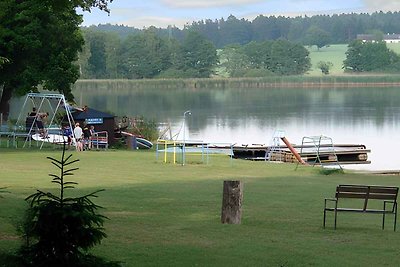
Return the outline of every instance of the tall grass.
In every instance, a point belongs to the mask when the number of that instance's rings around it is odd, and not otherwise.
[[[364,86],[397,86],[400,82],[400,74],[368,74],[348,75],[335,75],[313,76],[309,75],[303,76],[276,76],[256,78],[223,78],[201,79],[177,79],[155,80],[137,81],[139,80],[81,80],[76,83],[73,93],[77,96],[82,92],[89,93],[98,91],[112,93],[126,93],[134,89],[144,90],[149,89],[213,89],[236,88],[266,88],[283,87],[287,88],[294,87],[302,87],[306,88],[312,86],[316,87],[323,86],[351,87]]]
[[[238,160],[230,161],[229,157],[216,156],[211,158],[207,165],[189,157],[185,166],[164,163],[156,160],[154,152],[130,151],[90,151],[73,155],[80,159],[80,168],[73,179],[79,183],[82,191],[87,192],[101,188],[107,188],[95,202],[106,208],[103,213],[110,219],[105,225],[108,238],[93,252],[113,260],[120,260],[127,266],[362,266],[397,266],[397,249],[399,234],[388,227],[385,231],[380,230],[381,217],[377,215],[349,214],[340,214],[337,231],[332,229],[332,217],[328,216],[328,229],[322,229],[323,197],[333,197],[335,186],[341,183],[400,185],[398,176],[361,175],[352,173],[324,175],[314,168],[304,166],[295,171],[295,166],[290,164],[275,164]],[[45,189],[49,186],[47,174],[51,172],[45,157],[59,155],[59,151],[12,150],[3,148],[0,152],[0,187],[7,187],[8,192],[0,202],[0,261],[4,258],[4,253],[13,253],[20,243],[15,227],[25,205],[23,198],[38,188]],[[245,182],[242,225],[223,225],[219,222],[222,197],[222,180],[239,179]],[[386,223],[392,223],[392,217]]]

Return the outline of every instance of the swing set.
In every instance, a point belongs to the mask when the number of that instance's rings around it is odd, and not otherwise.
[[[17,146],[17,138],[24,137],[24,142],[23,147],[25,147],[28,143],[31,147],[32,139],[36,141],[38,146],[40,145],[40,150],[45,143],[62,144],[67,141],[68,137],[63,135],[63,124],[71,129],[71,135],[75,141],[75,137],[71,127],[75,124],[71,112],[73,108],[67,103],[63,94],[41,93],[28,93],[22,106],[15,126],[15,130],[11,137],[13,140],[15,146]],[[39,115],[46,111],[48,115],[47,123],[43,123],[43,129],[39,129],[38,127],[40,120]],[[37,115],[29,116],[31,111],[36,109]]]

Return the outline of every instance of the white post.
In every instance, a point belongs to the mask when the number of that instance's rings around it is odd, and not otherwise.
[[[185,129],[186,125],[185,124],[186,114],[191,115],[191,111],[189,110],[188,110],[184,112],[183,119],[183,149],[182,154],[183,152],[182,159],[182,165],[185,165],[185,153],[186,153],[185,149],[186,145],[185,134],[186,130]]]

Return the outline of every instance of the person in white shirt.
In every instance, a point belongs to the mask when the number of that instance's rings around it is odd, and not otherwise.
[[[83,131],[78,122],[75,124],[74,133],[76,146],[76,150],[79,151],[83,151],[83,145],[82,141],[83,135]]]

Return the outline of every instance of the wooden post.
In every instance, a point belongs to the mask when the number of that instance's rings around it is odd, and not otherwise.
[[[243,192],[243,183],[240,181],[223,181],[223,198],[222,202],[221,221],[224,225],[226,223],[229,224],[240,224],[241,220]]]

